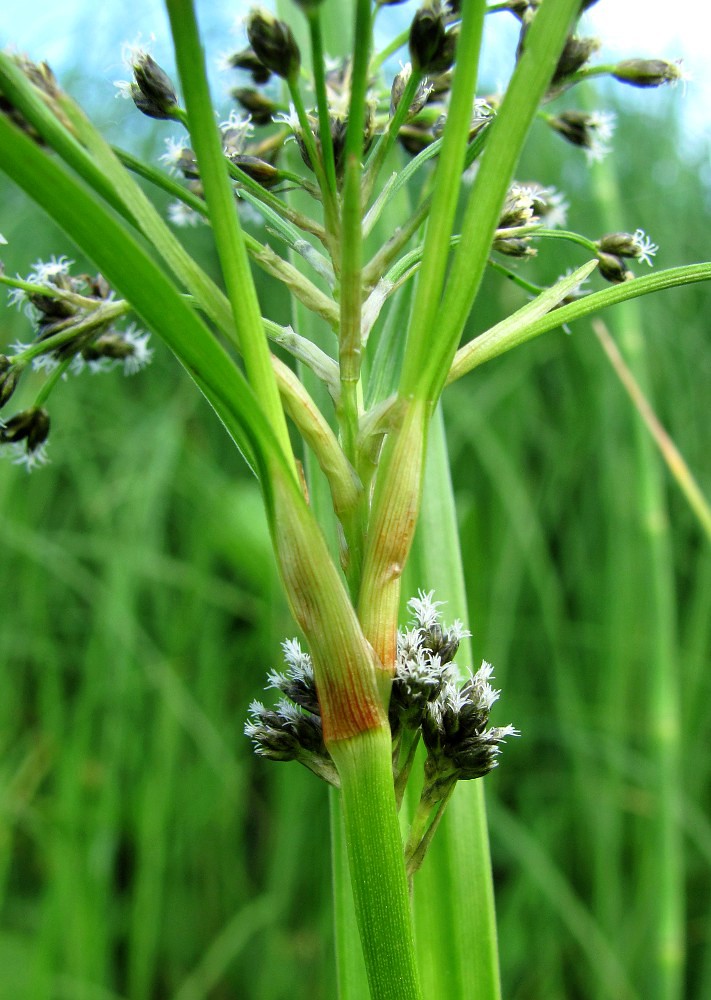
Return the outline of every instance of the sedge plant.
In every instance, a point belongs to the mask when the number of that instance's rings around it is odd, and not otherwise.
[[[37,263],[27,277],[0,276],[35,322],[35,337],[0,356],[3,450],[30,469],[44,462],[51,425],[51,394],[71,374],[120,366],[132,374],[150,361],[149,333],[163,341],[204,396],[259,483],[282,585],[301,636],[283,641],[284,666],[267,677],[276,697],[252,703],[245,729],[260,757],[299,762],[331,786],[335,920],[340,997],[493,999],[500,995],[493,894],[482,783],[514,727],[488,725],[495,700],[491,664],[467,672],[466,606],[439,404],[448,385],[525,341],[637,296],[711,278],[711,264],[690,265],[637,277],[630,265],[651,265],[656,247],[641,229],[590,236],[563,229],[563,197],[538,183],[516,181],[517,165],[531,125],[537,118],[591,159],[601,158],[612,124],[603,113],[557,108],[556,101],[596,74],[644,89],[677,82],[682,70],[664,59],[631,58],[615,65],[594,65],[598,42],[581,35],[578,23],[592,0],[422,1],[404,32],[376,51],[374,28],[386,24],[399,0],[284,0],[276,13],[255,7],[246,15],[246,45],[227,60],[240,81],[230,116],[218,124],[193,0],[167,0],[178,78],[175,83],[144,47],[126,51],[130,75],[120,90],[144,114],[169,126],[166,153],[157,167],[110,146],[45,65],[13,52],[0,55],[0,167],[60,226],[97,273],[75,274],[68,256]],[[521,26],[515,69],[503,94],[482,96],[477,86],[479,52],[486,18],[515,17]],[[487,267],[522,287],[531,301],[474,338],[465,332]],[[565,240],[571,249],[571,271],[542,288],[525,279],[525,261],[554,240]],[[200,222],[210,225],[222,277],[218,283],[186,250],[175,229]],[[256,292],[253,267],[286,286],[294,307],[292,325],[280,325]],[[31,405],[12,411],[26,368],[43,371],[46,380]],[[415,557],[423,588],[409,595],[402,587],[418,522],[421,542]],[[336,62],[325,57],[344,19],[350,26],[352,45]],[[657,960],[669,984],[678,983],[679,958],[661,945]],[[135,176],[172,196],[166,222]],[[450,883],[436,903],[423,889],[435,870]],[[258,213],[274,245],[251,234],[246,213]],[[600,291],[585,290],[597,271]],[[389,73],[390,58],[408,60]]]

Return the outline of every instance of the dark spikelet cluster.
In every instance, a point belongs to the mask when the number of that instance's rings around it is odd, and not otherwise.
[[[257,754],[275,761],[297,761],[337,788],[339,784],[337,771],[324,743],[322,723],[310,655],[302,650],[298,640],[292,639],[282,643],[286,672],[271,671],[268,677],[268,686],[284,695],[273,709],[269,709],[257,700],[250,705],[250,717],[245,726],[245,733],[252,741]]]
[[[397,668],[392,688],[389,710],[389,719],[394,738],[398,737],[402,728],[416,730],[420,727],[428,706],[438,698],[447,683],[453,683],[456,678],[456,669],[452,664],[462,638],[469,634],[458,621],[448,627],[442,627],[437,609],[440,603],[432,600],[432,593],[426,594],[421,592],[419,597],[411,599],[408,606],[412,612],[410,627],[398,632]]]
[[[50,418],[45,408],[34,406],[16,414],[7,421],[0,420],[0,446],[10,446],[10,452],[15,463],[24,465],[28,471],[47,462],[45,445],[50,429]]]
[[[10,402],[26,368],[42,372],[51,380],[88,370],[93,373],[104,372],[119,366],[127,374],[134,374],[150,363],[152,352],[148,345],[149,334],[139,330],[132,324],[121,326],[120,321],[129,311],[127,304],[117,299],[102,275],[72,275],[70,269],[73,262],[63,256],[46,262],[38,261],[26,278],[6,279],[13,286],[9,298],[11,303],[23,308],[33,325],[34,339],[29,343],[13,344],[14,354],[0,356],[0,408]],[[49,434],[50,420],[44,405],[36,405],[6,420],[0,429],[0,454],[7,455],[30,470],[46,462],[46,442]]]
[[[115,321],[128,311],[124,303],[116,300],[114,293],[102,275],[71,274],[72,261],[63,256],[46,262],[38,261],[24,280],[19,280],[10,294],[10,303],[23,308],[35,327],[35,339],[32,346],[33,369],[51,371],[61,364],[70,360],[75,374],[87,367],[93,372],[106,371],[120,364],[126,374],[134,374],[150,362],[152,353],[147,347],[148,336],[131,326],[121,329]],[[28,345],[17,345],[23,350],[27,351]]]
[[[426,776],[433,798],[437,789],[447,790],[452,781],[474,779],[484,776],[496,766],[501,744],[507,737],[520,735],[512,726],[488,727],[490,711],[499,694],[489,683],[493,669],[491,664],[484,662],[478,671],[461,684],[449,682],[443,688],[439,697],[428,705],[422,723],[423,740],[427,749]]]
[[[487,728],[491,708],[499,694],[488,684],[493,668],[486,662],[475,675],[462,682],[453,662],[462,639],[470,635],[458,620],[451,626],[442,625],[440,610],[441,602],[433,600],[433,592],[422,592],[408,604],[413,616],[410,628],[399,633],[397,671],[390,702],[390,722],[395,737],[403,729],[420,730],[428,754],[426,764],[426,793],[434,800],[446,791],[455,780],[482,777],[495,766],[501,743],[507,736],[519,735],[513,727]]]
[[[173,120],[178,110],[178,100],[175,86],[168,75],[147,50],[139,46],[124,46],[124,61],[132,73],[132,79],[118,84],[120,94],[132,100],[138,110],[148,117],[160,120]]]
[[[425,746],[424,782],[405,847],[406,868],[411,878],[421,865],[446,803],[458,781],[483,777],[496,766],[501,745],[507,737],[520,735],[511,725],[499,728],[489,726],[490,711],[499,694],[489,683],[492,672],[491,664],[483,663],[479,671],[463,680],[454,662],[462,639],[471,635],[459,621],[445,626],[440,611],[443,602],[435,601],[433,592],[421,592],[407,603],[412,615],[408,628],[399,632],[397,673],[393,685],[389,714],[393,737],[393,761],[397,802],[401,803],[420,738]]]
[[[482,777],[495,766],[501,743],[507,736],[518,735],[512,727],[487,728],[490,709],[498,695],[488,683],[492,668],[487,663],[472,677],[461,683],[454,661],[462,639],[471,635],[458,620],[447,626],[441,621],[440,602],[433,600],[433,592],[421,592],[407,603],[412,615],[408,627],[398,632],[396,673],[392,685],[389,709],[395,776],[407,777],[412,760],[399,761],[405,731],[409,733],[408,746],[413,747],[421,735],[428,752],[425,790],[432,802],[442,797],[456,780]],[[253,741],[256,754],[277,761],[296,760],[333,785],[338,786],[338,774],[323,740],[323,731],[312,661],[295,638],[282,643],[286,671],[270,671],[267,686],[283,696],[274,708],[266,708],[262,702],[253,701],[244,733]]]

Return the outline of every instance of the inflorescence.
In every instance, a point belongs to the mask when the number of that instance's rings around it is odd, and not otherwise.
[[[230,94],[237,105],[219,125],[223,151],[233,183],[236,204],[243,216],[267,222],[271,231],[308,262],[334,293],[330,298],[294,276],[294,268],[273,250],[253,239],[247,249],[256,263],[284,282],[301,301],[332,324],[339,311],[334,288],[338,272],[337,235],[328,223],[329,211],[323,185],[325,160],[332,161],[331,198],[340,199],[343,179],[352,69],[349,59],[326,60],[323,79],[326,107],[317,108],[316,85],[305,103],[300,93],[306,77],[298,43],[289,25],[261,7],[254,7],[243,22],[246,44],[222,59],[229,72],[243,74]],[[120,364],[126,373],[137,371],[151,359],[145,332],[115,323],[128,312],[128,305],[117,301],[101,276],[71,276],[66,256],[38,263],[26,279],[11,279],[0,273],[0,282],[11,285],[11,301],[27,306],[36,326],[36,340],[0,354],[0,406],[9,402],[27,365],[45,372],[49,382],[31,407],[0,425],[0,445],[29,468],[42,464],[49,423],[44,404],[53,384],[68,371],[103,371]],[[379,193],[375,181],[395,141],[414,159],[413,168],[429,170],[446,125],[463,6],[455,0],[426,0],[414,13],[409,32],[409,59],[393,74],[385,57],[376,56],[363,109],[363,200],[366,207],[365,228],[368,232],[387,198],[389,179]],[[511,185],[492,244],[493,253],[522,261],[535,256],[546,238],[565,239],[597,256],[600,277],[612,283],[633,280],[629,261],[651,264],[658,247],[642,230],[606,234],[596,239],[563,229],[568,205],[563,195],[543,183],[518,181]],[[174,82],[144,44],[125,45],[123,55],[130,79],[117,82],[118,94],[131,100],[143,115],[181,127],[181,135],[168,137],[161,164],[183,184],[154,169],[155,181],[174,194],[166,212],[173,226],[195,225],[207,219],[199,166],[192,150],[188,118]],[[579,33],[577,25],[567,40],[546,94],[546,108],[585,79],[605,75],[637,89],[673,85],[686,77],[679,63],[658,59],[630,58],[611,64],[595,62],[600,40]],[[377,274],[364,270],[363,341],[385,302],[418,269],[408,265],[408,240],[427,218],[417,210],[417,226],[404,225],[374,259],[383,265]],[[540,110],[538,119],[594,162],[608,153],[616,121],[612,113],[568,108],[558,111]],[[66,131],[73,131],[67,100],[47,63],[35,64],[22,54],[10,56]],[[472,108],[464,179],[472,175],[502,99],[500,94],[478,95]],[[527,34],[539,8],[539,0],[500,0],[487,6],[488,15],[512,14],[520,26],[517,59],[525,49]],[[326,226],[287,205],[279,195],[295,185],[323,207]],[[0,111],[41,146],[45,141],[7,94],[0,92]],[[281,164],[288,142],[296,143],[305,168],[298,174]],[[542,290],[492,257],[490,264],[532,294]],[[320,0],[297,0],[297,5],[310,17]],[[378,7],[394,6],[402,0],[378,0]],[[580,0],[580,16],[596,0]],[[311,241],[314,236],[323,244],[331,260]],[[292,99],[285,103],[284,86]]]
[[[35,336],[30,343],[15,343],[9,355],[0,355],[0,407],[4,407],[13,397],[23,373],[28,367],[48,377],[34,404],[6,420],[0,420],[0,454],[8,454],[16,464],[23,464],[29,471],[47,462],[46,445],[51,422],[45,403],[57,381],[69,373],[77,375],[86,370],[94,373],[105,372],[120,366],[126,375],[134,374],[151,362],[152,351],[148,346],[149,335],[130,323],[123,323],[130,309],[125,302],[116,299],[112,290],[101,275],[71,275],[72,260],[63,256],[37,262],[26,277],[7,278],[1,275],[4,283],[10,286],[9,303],[23,309],[33,325]]]
[[[462,680],[454,662],[461,640],[470,635],[459,620],[444,626],[440,610],[442,603],[433,599],[433,592],[421,592],[407,603],[412,616],[408,626],[398,632],[396,672],[392,684],[389,708],[389,719],[393,742],[393,770],[397,801],[400,805],[420,739],[425,748],[424,781],[419,809],[421,830],[411,848],[414,859],[427,832],[449,797],[457,781],[481,778],[497,766],[501,745],[508,737],[520,735],[512,726],[489,727],[489,714],[500,693],[491,687],[492,666],[484,661],[478,671]],[[282,643],[286,672],[270,671],[267,684],[281,695],[274,709],[254,700],[245,730],[258,755],[277,761],[296,760],[337,788],[339,775],[325,745],[311,656],[293,639]]]

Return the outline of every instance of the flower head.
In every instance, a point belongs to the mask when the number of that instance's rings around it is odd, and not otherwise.
[[[651,258],[655,256],[659,248],[657,244],[653,243],[650,237],[644,233],[643,229],[637,229],[634,234],[633,241],[638,252],[635,255],[638,259],[646,263],[652,268],[653,262]]]
[[[205,221],[202,215],[194,209],[187,205],[182,201],[177,199],[170,202],[167,207],[167,217],[172,224],[178,227],[194,227]]]
[[[435,799],[449,787],[454,780],[467,780],[483,776],[496,766],[501,744],[508,736],[520,735],[512,726],[487,728],[491,709],[501,693],[490,685],[493,671],[492,665],[483,660],[480,669],[463,683],[449,682],[444,685],[438,698],[428,704],[422,723],[423,738],[428,751],[426,774],[430,793]]]
[[[23,464],[28,472],[48,462],[45,445],[50,429],[50,416],[44,408],[35,406],[18,413],[7,421],[0,421],[0,446],[11,446],[6,450],[2,448],[3,453],[10,455],[14,464]]]
[[[115,81],[118,96],[132,99],[139,110],[149,117],[157,119],[171,119],[175,117],[178,106],[177,94],[170,78],[150,54],[145,46],[137,42],[122,45],[122,59],[133,74],[133,79],[129,81]]]
[[[602,160],[610,150],[610,142],[615,129],[616,117],[612,112],[597,111],[588,113],[574,110],[562,111],[559,115],[548,118],[548,122],[552,128],[564,137],[567,141],[584,149],[590,163]]]
[[[187,137],[183,136],[177,138],[171,137],[165,138],[166,151],[158,157],[159,162],[164,163],[168,169],[169,173],[174,174],[178,173],[181,168],[181,161],[186,150],[190,149]]]
[[[642,229],[638,228],[635,233],[619,232],[607,234],[597,241],[598,248],[604,254],[614,255],[621,258],[635,258],[653,266],[652,258],[656,255],[659,248]]]

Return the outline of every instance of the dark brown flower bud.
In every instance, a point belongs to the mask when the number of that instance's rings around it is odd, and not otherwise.
[[[505,255],[520,258],[524,258],[536,256],[537,252],[534,248],[530,246],[529,241],[524,238],[504,238],[502,239],[495,239],[493,243],[493,249]]]
[[[277,106],[270,100],[258,91],[251,88],[236,88],[231,91],[232,96],[251,117],[252,121],[257,125],[266,125],[271,123],[273,116],[277,110]]]
[[[651,258],[655,256],[659,248],[641,229],[637,229],[634,234],[626,232],[619,232],[607,234],[600,239],[596,244],[600,251],[617,256],[642,260],[652,266]]]
[[[271,76],[271,70],[264,65],[250,46],[244,49],[231,55],[228,59],[228,64],[234,68],[243,69],[251,73],[253,82],[258,85],[267,83]]]
[[[50,428],[50,420],[49,415],[45,409],[40,407],[32,407],[19,413],[0,426],[0,443],[14,443],[26,440],[28,451],[34,451],[46,441]]]
[[[684,78],[681,68],[678,64],[658,59],[629,59],[618,63],[611,74],[616,80],[641,88],[653,88],[668,83],[673,84]]]
[[[259,59],[270,71],[287,80],[295,79],[300,69],[300,51],[290,27],[264,9],[256,8],[250,14],[247,21],[247,33],[251,46]]]
[[[14,392],[20,377],[22,370],[20,366],[15,364],[8,358],[4,355],[0,355],[0,407],[4,406],[11,398]]]
[[[131,98],[138,109],[149,117],[161,120],[175,119],[178,108],[178,102],[174,85],[168,76],[148,52],[142,49],[128,46],[124,52],[124,59],[133,73],[133,80],[127,83],[119,80],[116,84],[122,96]]]
[[[616,255],[600,251],[597,255],[599,262],[599,272],[604,279],[612,283],[621,283],[634,279],[633,273],[627,269],[623,259]]]
[[[589,60],[590,56],[600,48],[600,41],[595,38],[580,38],[576,36],[569,36],[566,42],[552,79],[552,85],[556,85],[579,70]]]
[[[423,7],[417,11],[413,20],[410,31],[409,46],[413,67],[423,73],[429,72],[431,65],[438,55],[445,41],[446,34],[445,30],[446,24],[444,13],[439,2],[435,2],[431,7]]]
[[[280,178],[279,171],[273,166],[267,162],[257,157],[250,155],[238,153],[227,156],[230,162],[239,168],[246,174],[267,190],[279,182]]]
[[[172,119],[178,104],[177,97],[173,83],[165,72],[147,52],[139,52],[132,64],[134,74],[135,86],[139,92],[132,91],[132,95],[135,105],[147,116],[158,119]]]

